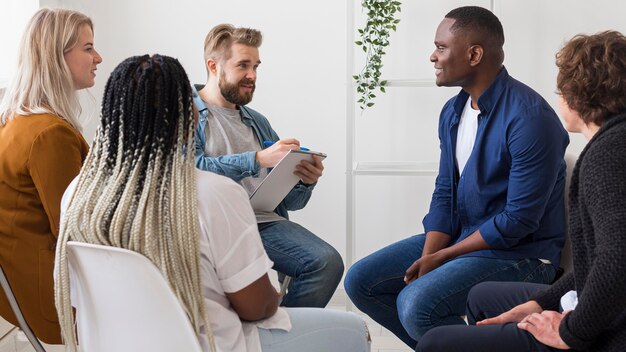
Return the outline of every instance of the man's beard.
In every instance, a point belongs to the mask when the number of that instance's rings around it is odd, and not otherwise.
[[[255,88],[255,84],[253,80],[245,78],[238,82],[233,84],[227,81],[225,77],[224,72],[222,70],[218,84],[222,95],[227,102],[237,105],[245,105],[249,103],[252,99]],[[240,94],[240,84],[253,84],[252,90],[248,93]]]

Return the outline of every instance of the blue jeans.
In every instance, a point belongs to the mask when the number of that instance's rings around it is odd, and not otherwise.
[[[539,342],[528,332],[517,328],[517,323],[511,323],[496,325],[476,326],[475,322],[488,318],[494,317],[518,305],[526,302],[534,294],[550,287],[548,285],[520,282],[485,282],[474,286],[469,293],[467,305],[467,315],[469,326],[441,326],[427,332],[419,342],[416,351],[423,352],[435,352],[439,351],[454,352],[522,352],[528,351],[545,352],[560,351],[549,347]]]
[[[466,324],[461,316],[465,314],[466,301],[469,290],[478,283],[485,281],[518,281],[542,283],[551,283],[556,272],[553,266],[534,259],[509,260],[477,257],[464,257],[451,260],[407,285],[403,280],[407,268],[421,256],[426,236],[417,235],[395,243],[380,250],[360,260],[350,268],[344,281],[346,292],[356,307],[393,333],[413,349],[423,334],[435,327],[445,325]]]
[[[357,314],[327,309],[305,308],[287,308],[286,310],[290,317],[292,327],[289,332],[276,329],[269,330],[258,328],[262,352],[289,352],[293,351],[304,352],[370,352],[370,340],[368,330],[364,321]]]
[[[281,305],[287,307],[325,307],[330,300],[338,285],[343,274],[344,266],[341,256],[333,247],[300,225],[291,221],[285,220],[258,224],[259,230],[264,247],[269,257],[274,263],[274,270],[282,274],[292,277],[288,292],[283,298]]]

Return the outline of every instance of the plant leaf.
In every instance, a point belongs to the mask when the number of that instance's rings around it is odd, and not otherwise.
[[[401,1],[395,0],[361,0],[361,4],[363,11],[367,16],[365,27],[357,29],[361,39],[354,41],[355,45],[360,46],[366,54],[366,62],[361,74],[353,76],[357,83],[357,91],[360,97],[358,101],[361,110],[374,105],[373,99],[377,97],[373,92],[377,86],[382,93],[386,92],[385,87],[387,80],[380,81],[381,71],[383,64],[382,58],[386,53],[385,49],[389,44],[390,33],[395,32],[400,19],[395,17],[401,10]]]

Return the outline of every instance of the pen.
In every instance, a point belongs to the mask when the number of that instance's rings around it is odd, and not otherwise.
[[[265,147],[269,147],[273,145],[276,142],[270,141],[264,141],[263,144]],[[305,147],[300,147],[300,150],[305,151],[310,151],[310,149]]]

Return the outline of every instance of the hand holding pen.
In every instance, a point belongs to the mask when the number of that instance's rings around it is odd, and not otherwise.
[[[304,184],[309,185],[316,183],[323,173],[324,167],[322,163],[322,158],[316,155],[312,155],[313,162],[306,160],[302,160],[299,165],[297,165],[294,174],[298,176]],[[264,146],[269,147],[273,146],[277,142],[267,141],[263,141]],[[298,148],[303,151],[310,151],[310,149],[303,147]]]
[[[288,138],[273,142],[268,141],[271,145],[264,149],[257,152],[256,155],[256,159],[260,166],[264,168],[270,168],[276,166],[281,159],[291,150],[296,150],[300,149],[300,143],[297,139],[293,138]]]
[[[264,141],[263,144],[265,147],[269,147],[275,144],[277,142],[269,141]],[[299,149],[303,151],[310,151],[310,149],[305,147],[300,147]]]

